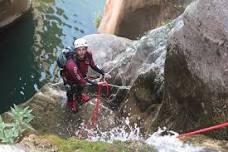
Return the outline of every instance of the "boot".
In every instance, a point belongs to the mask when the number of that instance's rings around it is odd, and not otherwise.
[[[71,111],[71,112],[76,113],[78,112],[78,109],[76,105],[76,101],[71,101],[67,102],[67,104],[68,106]]]
[[[82,103],[85,103],[89,101],[90,99],[90,97],[85,94],[82,93],[79,97]]]

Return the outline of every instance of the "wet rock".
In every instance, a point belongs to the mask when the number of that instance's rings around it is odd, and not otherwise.
[[[117,94],[111,98],[112,102],[116,104],[115,106],[120,109],[120,115],[125,117],[129,116],[131,122],[140,124],[141,128],[146,125],[143,123],[151,122],[151,120],[157,112],[160,105],[162,101],[164,76],[163,78],[166,51],[166,47],[169,34],[173,26],[174,22],[154,30],[150,31],[141,38],[140,40],[136,41],[130,46],[121,54],[120,54],[106,66],[113,69],[111,73],[114,78],[112,82],[121,86],[131,86],[130,90],[125,89],[120,89],[116,91],[112,91]]]
[[[227,10],[228,1],[223,0],[219,1],[213,0],[198,0],[187,8],[183,16],[183,20],[178,28],[177,27],[169,41],[168,50],[165,66],[165,95],[164,102],[155,123],[152,125],[153,127],[164,126],[168,127],[180,132],[188,130],[195,130],[228,121],[228,61],[228,29],[227,25],[228,15],[228,8]],[[228,129],[224,128],[209,134],[219,138],[228,139]]]
[[[135,39],[141,35],[145,32],[154,28],[160,26],[170,20],[174,19],[183,12],[185,8],[192,0],[170,0],[166,1],[162,0],[123,0],[125,1],[117,0],[108,0],[106,2],[104,14],[100,25],[98,31],[101,33],[107,33],[125,37],[132,39]]]
[[[196,146],[200,146],[199,145],[203,147],[207,147],[208,148],[204,148],[203,151],[211,151],[211,152],[215,151],[219,151],[224,152],[228,151],[228,145],[226,140],[217,140],[213,138],[208,138],[207,136],[201,135],[196,135],[196,136],[188,138],[183,139],[183,142],[186,143],[190,143]]]
[[[26,152],[28,151],[28,152],[32,151],[36,151],[39,152],[37,151],[53,152],[59,152],[59,150],[57,146],[53,144],[48,140],[43,137],[43,138],[38,136],[34,134],[30,134],[30,135],[26,137],[25,136],[21,142],[20,140],[20,145],[21,145],[26,148]]]
[[[93,110],[94,110],[95,100],[91,99],[88,103],[80,106],[80,111],[75,114],[69,111],[66,105],[66,99],[65,92],[66,91],[62,90],[61,84],[55,85],[47,84],[26,103],[24,104],[30,106],[33,110],[32,114],[35,116],[31,124],[34,129],[38,131],[38,133],[44,133],[55,134],[60,136],[65,137],[75,136],[80,128],[84,129],[87,127],[91,127],[91,121]],[[97,116],[97,124],[100,128],[104,130],[108,127],[114,125],[114,113],[103,105],[101,101],[100,110]]]
[[[1,28],[11,23],[17,19],[25,13],[30,8],[31,4],[31,0],[0,0],[0,28]]]

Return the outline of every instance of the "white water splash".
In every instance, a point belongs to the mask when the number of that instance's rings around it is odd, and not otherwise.
[[[26,152],[26,151],[22,146],[18,145],[0,145],[0,152]]]
[[[144,138],[140,132],[140,128],[136,125],[133,127],[130,126],[130,123],[128,118],[126,118],[125,123],[126,124],[119,127],[115,127],[110,129],[110,130],[101,132],[98,127],[95,129],[88,129],[84,127],[82,127],[84,132],[85,131],[87,135],[86,139],[90,141],[102,141],[106,142],[111,143],[114,141],[137,141],[146,143],[146,144],[154,146],[158,151],[159,152],[200,152],[204,151],[204,147],[200,147],[194,146],[190,144],[184,143],[176,137],[180,134],[172,131],[168,131],[165,129],[158,129],[158,131],[150,135],[149,134],[149,138]],[[80,132],[79,131],[74,134],[79,137]],[[163,135],[165,131],[167,133],[171,135]],[[84,124],[81,125],[84,126]]]
[[[136,123],[134,127],[132,127],[130,126],[130,122],[128,118],[125,121],[125,125],[120,127],[120,126],[112,128],[111,130],[103,132],[102,131],[98,129],[94,131],[93,129],[93,133],[88,136],[88,139],[92,141],[104,141],[110,143],[117,140],[120,141],[125,141],[134,140],[139,141],[143,140],[143,137],[141,135],[140,130],[137,126]]]
[[[83,138],[85,138],[91,141],[102,141],[106,142],[111,143],[116,140],[120,141],[137,140],[143,140],[143,139],[140,135],[140,130],[136,125],[133,127],[130,126],[130,122],[128,118],[124,121],[125,125],[120,125],[116,127],[110,128],[110,130],[104,131],[102,130],[104,129],[100,129],[99,126],[93,127],[87,124],[87,126],[84,122],[80,124],[79,130],[76,131],[75,134],[77,137],[81,137],[83,131]]]
[[[147,144],[155,146],[158,151],[161,152],[199,152],[203,150],[203,147],[198,147],[188,144],[183,143],[182,141],[177,138],[178,135],[179,134],[172,131],[168,131],[174,135],[168,135],[162,136],[161,134],[165,131],[162,129],[158,129],[158,131],[154,133],[147,139],[145,141]]]

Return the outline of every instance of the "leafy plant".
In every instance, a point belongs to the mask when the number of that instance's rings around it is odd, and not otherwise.
[[[5,123],[0,115],[0,142],[5,143],[13,143],[17,141],[18,139],[26,129],[29,129],[34,130],[29,123],[31,122],[34,116],[30,113],[33,111],[28,108],[30,107],[22,108],[15,105],[14,104],[14,108],[11,107],[11,112],[8,112],[8,113],[12,118],[12,122],[10,123]]]

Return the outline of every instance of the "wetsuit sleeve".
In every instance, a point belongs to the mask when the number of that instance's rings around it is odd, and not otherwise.
[[[82,85],[85,85],[86,83],[86,81],[84,79],[77,66],[74,62],[73,59],[69,59],[67,63],[66,67],[68,70],[70,74],[74,79],[74,80],[79,82],[81,86]]]
[[[103,75],[105,74],[104,70],[103,70],[96,65],[94,61],[91,53],[89,53],[90,63],[91,68],[97,72]]]

